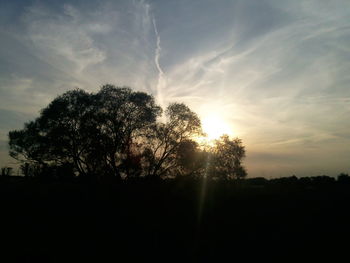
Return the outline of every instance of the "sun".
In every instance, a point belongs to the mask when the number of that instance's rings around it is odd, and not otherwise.
[[[210,141],[217,139],[224,134],[232,135],[232,130],[229,124],[222,119],[219,115],[209,115],[205,117],[204,117],[202,121],[202,127],[207,136],[206,139]]]

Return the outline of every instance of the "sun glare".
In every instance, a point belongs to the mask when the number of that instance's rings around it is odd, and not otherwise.
[[[210,140],[214,140],[219,138],[221,135],[226,134],[231,135],[232,133],[231,127],[224,120],[218,116],[214,115],[210,115],[203,118],[202,122],[202,126],[203,130],[207,135],[206,139],[210,141]]]

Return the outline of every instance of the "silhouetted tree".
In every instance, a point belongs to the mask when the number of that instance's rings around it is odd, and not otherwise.
[[[47,107],[42,110],[39,118],[26,124],[23,130],[10,131],[9,135],[10,155],[23,163],[25,162],[34,163],[43,167],[56,166],[72,164],[77,172],[81,175],[87,175],[109,173],[121,178],[119,166],[128,154],[132,142],[143,136],[142,130],[149,124],[154,122],[161,111],[160,107],[155,105],[153,97],[143,92],[134,92],[128,88],[120,88],[110,85],[104,85],[97,94],[91,94],[79,89],[67,92],[53,100]]]
[[[87,175],[90,165],[86,162],[85,157],[89,150],[89,137],[86,131],[87,113],[92,110],[92,95],[78,89],[67,92],[56,98],[45,108],[41,112],[40,117],[33,121],[26,124],[24,130],[15,131],[11,131],[9,135],[10,155],[23,163],[26,162],[33,164],[38,168],[40,164],[41,170],[45,167],[56,166],[69,163],[73,164],[76,170],[82,175]]]
[[[81,175],[87,175],[93,169],[87,161],[86,158],[90,151],[90,143],[91,137],[89,136],[87,124],[89,121],[89,113],[93,111],[93,95],[81,90],[75,90],[69,91],[56,98],[44,109],[43,109],[39,118],[40,128],[40,132],[38,133],[45,135],[45,144],[50,163],[54,162],[54,165],[72,163]]]
[[[342,173],[337,176],[337,181],[341,183],[346,183],[346,184],[350,183],[350,176],[348,174]]]
[[[212,147],[210,159],[210,174],[214,177],[225,179],[237,179],[244,178],[247,174],[245,169],[242,165],[242,160],[245,156],[245,148],[242,144],[242,142],[239,138],[232,139],[227,135],[222,135],[217,141],[216,139],[213,147]]]
[[[185,142],[191,141],[195,137],[202,134],[200,118],[185,105],[181,103],[172,103],[167,108],[165,113],[166,115],[166,123],[159,123],[149,129],[148,139],[143,153],[146,173],[146,176],[157,177],[169,175],[179,168],[180,164],[176,155],[181,145]]]
[[[165,112],[165,122],[157,122],[157,118],[161,115],[162,109],[156,105],[153,97],[143,92],[135,92],[126,87],[116,87],[112,85],[105,85],[96,93],[88,93],[80,89],[69,91],[57,97],[46,107],[42,110],[39,117],[33,121],[25,124],[24,129],[9,132],[10,155],[22,163],[22,171],[25,176],[51,176],[55,178],[71,177],[77,174],[86,177],[113,176],[120,180],[123,178],[145,176],[156,178],[189,174],[197,176],[208,172],[215,177],[230,179],[242,178],[246,176],[246,172],[242,165],[242,160],[245,156],[245,150],[240,139],[230,139],[226,134],[217,140],[211,150],[203,149],[195,142],[195,138],[203,135],[200,118],[183,103],[173,103],[168,106]]]
[[[312,181],[313,184],[318,185],[329,185],[335,182],[335,178],[333,177],[332,177],[325,175],[320,175],[322,176],[317,176],[311,177]]]
[[[41,133],[40,123],[37,118],[36,120],[25,124],[24,129],[11,131],[9,133],[9,145],[10,149],[9,151],[9,155],[22,163],[25,162],[42,164],[49,159],[50,154],[46,151],[48,142],[47,137],[46,139],[45,134]]]
[[[1,176],[11,176],[13,168],[11,167],[2,167],[1,170]]]
[[[129,88],[117,88],[112,85],[106,85],[95,95],[95,104],[94,113],[92,116],[91,126],[88,130],[92,133],[94,139],[93,148],[98,150],[98,155],[94,154],[89,158],[91,163],[95,159],[94,166],[102,165],[102,168],[108,171],[120,179],[122,171],[127,175],[131,175],[131,170],[133,170],[132,163],[128,162],[132,159],[132,147],[143,140],[145,136],[147,128],[156,122],[156,118],[161,114],[161,108],[155,104],[154,98],[152,96],[142,92],[134,92]]]
[[[181,175],[190,175],[197,176],[201,175],[204,171],[205,167],[206,167],[207,153],[201,149],[199,147],[198,143],[192,140],[186,140],[181,142],[177,150],[176,155],[178,166],[178,173]]]

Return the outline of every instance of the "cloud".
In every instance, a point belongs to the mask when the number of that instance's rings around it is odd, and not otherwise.
[[[242,138],[248,150],[247,161],[251,175],[260,174],[259,167],[263,167],[265,172],[271,175],[279,175],[281,171],[311,172],[312,168],[337,173],[337,166],[345,170],[345,156],[349,156],[350,106],[349,72],[350,66],[350,4],[347,0],[325,1],[279,1],[275,0],[253,1],[162,1],[156,0],[136,1],[90,1],[83,4],[78,1],[68,1],[64,4],[43,3],[37,2],[25,5],[9,4],[2,11],[0,31],[4,38],[0,44],[0,109],[34,114],[56,95],[74,87],[81,87],[90,91],[96,91],[100,85],[107,83],[130,86],[134,88],[152,93],[163,106],[174,101],[185,102],[202,117],[214,110],[231,124],[236,135]],[[267,149],[272,152],[267,158]],[[279,167],[272,164],[275,160]]]
[[[300,6],[290,2],[285,6],[277,5],[273,8],[265,5],[266,15],[255,20],[256,5],[238,8],[242,15],[236,18],[236,26],[230,35],[214,39],[211,48],[203,47],[197,41],[197,50],[167,70],[167,88],[164,96],[168,101],[177,100],[188,102],[203,116],[214,108],[227,119],[232,121],[238,135],[242,137],[252,150],[267,147],[288,153],[298,148],[315,149],[312,153],[320,163],[326,158],[329,166],[332,158],[323,156],[320,152],[337,149],[341,152],[349,154],[346,130],[350,129],[348,99],[350,95],[348,87],[349,79],[347,72],[350,68],[348,47],[347,43],[350,37],[349,12],[343,11],[350,5],[342,0],[328,5],[312,1],[307,5],[302,5],[301,12],[297,13]],[[288,166],[289,159],[284,157],[284,163]],[[271,14],[274,9],[272,21],[267,17]],[[341,141],[346,142],[346,147],[341,146]],[[248,18],[252,18],[251,22],[246,23]],[[222,44],[218,49],[217,41]],[[298,156],[305,156],[300,151]],[[175,51],[171,56],[177,56]],[[239,22],[243,25],[240,29]],[[338,130],[342,131],[339,136]],[[258,25],[262,21],[262,26]]]
[[[26,30],[28,34],[28,39],[35,48],[37,56],[49,63],[59,68],[64,68],[68,66],[67,72],[73,71],[75,75],[79,75],[82,71],[88,67],[104,61],[106,55],[104,51],[98,48],[90,34],[97,33],[107,34],[109,30],[108,26],[100,23],[84,24],[79,11],[71,5],[65,4],[63,7],[63,13],[52,17],[48,16],[48,11],[41,7],[36,6],[29,8],[25,16],[24,20],[27,26]]]
[[[143,1],[126,1],[110,2],[106,1],[102,3],[92,2],[83,5],[76,2],[54,5],[50,3],[37,2],[27,4],[18,9],[8,7],[9,12],[17,9],[16,16],[17,20],[11,24],[9,20],[15,15],[9,15],[2,18],[0,28],[1,34],[4,38],[0,44],[0,109],[4,111],[4,116],[13,117],[10,113],[23,114],[24,120],[16,118],[11,122],[5,122],[7,128],[0,126],[0,133],[6,135],[8,131],[23,125],[25,119],[28,121],[38,114],[39,110],[44,107],[56,96],[67,90],[77,87],[83,88],[89,91],[96,91],[102,85],[106,83],[112,83],[120,86],[125,85],[154,93],[157,73],[157,69],[154,63],[154,52],[156,44],[152,23],[149,4]],[[14,1],[13,6],[19,6]],[[0,162],[5,162],[3,157]]]
[[[165,88],[166,82],[166,81],[163,70],[162,69],[159,62],[161,53],[160,36],[157,27],[155,18],[153,17],[152,21],[156,38],[156,43],[155,56],[154,60],[156,67],[158,71],[157,93],[157,95],[158,103],[163,106],[163,100],[162,93],[162,89]]]

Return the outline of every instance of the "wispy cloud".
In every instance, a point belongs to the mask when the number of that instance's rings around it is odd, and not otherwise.
[[[155,18],[153,17],[152,21],[153,23],[154,32],[156,37],[156,45],[154,61],[158,71],[157,91],[157,95],[158,103],[163,106],[164,106],[162,91],[166,86],[166,81],[164,73],[160,65],[161,46],[160,43],[160,36],[157,27]]]
[[[335,135],[338,129],[343,131],[350,128],[348,100],[343,98],[350,98],[350,92],[347,86],[349,78],[346,72],[350,67],[347,42],[350,38],[350,13],[339,9],[339,5],[346,9],[350,5],[343,1],[325,6],[311,1],[309,5],[303,5],[302,12],[296,12],[300,6],[294,5],[279,6],[277,12],[285,13],[286,20],[274,24],[269,28],[263,28],[263,34],[259,34],[259,24],[255,25],[255,35],[250,35],[236,27],[229,36],[214,40],[222,43],[220,48],[204,49],[193,56],[188,57],[167,71],[167,88],[164,96],[170,100],[174,99],[186,101],[195,107],[200,114],[204,115],[216,108],[216,111],[232,121],[238,135],[246,141],[249,150],[268,148],[270,150],[287,153],[295,153],[297,149],[318,149],[308,153],[314,155],[314,164],[318,161],[328,159],[326,163],[332,162],[332,153],[320,155],[317,151],[327,152],[327,148],[338,147],[339,152],[344,152],[346,147],[342,147],[339,143],[344,137],[340,138]],[[346,169],[345,162],[338,169]],[[317,11],[319,5],[322,5],[321,12]],[[306,155],[301,152],[297,152],[301,157]],[[271,174],[276,174],[277,169]],[[286,164],[290,161],[285,159]]]
[[[280,171],[294,171],[291,159],[300,161],[297,171],[306,173],[314,167],[328,166],[333,173],[349,168],[342,156],[349,156],[350,105],[349,73],[350,67],[350,4],[347,0],[325,1],[229,1],[214,1],[206,0],[185,2],[169,1],[88,1],[83,5],[73,1],[55,5],[36,2],[25,6],[2,17],[1,35],[5,37],[0,44],[0,109],[35,114],[55,96],[73,87],[81,87],[93,91],[106,82],[129,86],[152,93],[163,107],[173,101],[185,102],[202,116],[214,111],[231,124],[235,133],[243,139],[248,151],[247,166],[252,175],[259,175],[259,165],[267,173],[278,176]],[[10,22],[11,17],[17,17],[15,23]],[[309,165],[302,162],[303,158],[308,160]],[[273,161],[278,161],[278,167],[273,165]],[[269,158],[262,157],[270,152]]]

